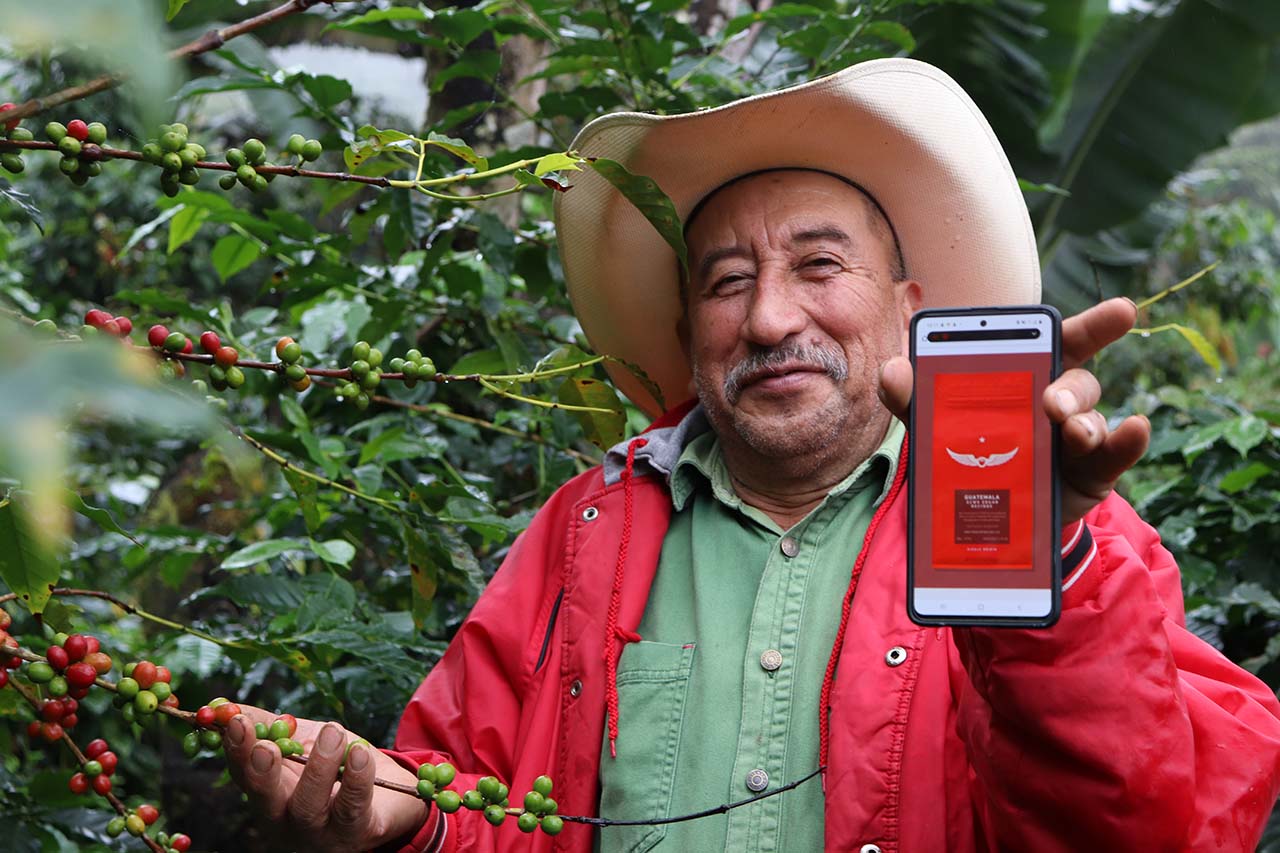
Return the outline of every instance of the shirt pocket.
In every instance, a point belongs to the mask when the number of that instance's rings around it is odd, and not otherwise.
[[[695,646],[641,641],[626,645],[620,659],[617,674],[619,701],[619,733],[616,759],[610,758],[606,742],[603,759],[609,765],[602,777],[600,815],[617,820],[651,820],[669,817],[688,684]],[[603,827],[599,831],[601,853],[644,853],[659,843],[666,835],[667,825]]]

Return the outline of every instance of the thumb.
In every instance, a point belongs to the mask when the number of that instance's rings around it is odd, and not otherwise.
[[[889,411],[905,423],[907,422],[913,387],[913,377],[909,359],[897,355],[883,364],[879,371],[878,391],[880,399]]]

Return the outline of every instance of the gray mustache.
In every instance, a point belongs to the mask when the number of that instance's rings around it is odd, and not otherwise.
[[[779,368],[785,365],[798,363],[819,369],[835,382],[840,383],[847,379],[849,368],[843,352],[815,345],[792,344],[751,354],[732,368],[723,383],[725,397],[732,404],[736,403],[744,384],[753,379],[759,373]]]

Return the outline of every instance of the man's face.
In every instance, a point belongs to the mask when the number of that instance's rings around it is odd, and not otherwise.
[[[837,178],[815,172],[785,171],[750,177],[718,192],[697,215],[688,233],[690,277],[685,324],[680,333],[692,365],[697,393],[722,441],[740,441],[760,456],[779,459],[839,454],[838,443],[850,444],[862,429],[884,430],[885,412],[876,395],[879,365],[901,352],[909,317],[920,301],[918,284],[891,281],[891,237],[874,227],[869,200]]]

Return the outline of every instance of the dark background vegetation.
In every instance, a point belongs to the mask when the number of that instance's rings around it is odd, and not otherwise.
[[[1280,7],[1242,0],[1164,0],[1113,13],[1104,0],[950,2],[707,0],[514,0],[502,3],[347,2],[318,7],[190,62],[172,100],[142,102],[126,87],[30,119],[101,119],[119,146],[138,148],[160,121],[185,121],[212,157],[254,135],[277,151],[292,131],[325,141],[320,168],[342,169],[340,152],[363,124],[460,137],[499,163],[564,147],[587,119],[621,109],[682,112],[810,78],[871,57],[910,55],[938,64],[958,79],[986,111],[1026,187],[1045,266],[1044,298],[1069,313],[1114,294],[1140,301],[1217,262],[1203,279],[1142,311],[1141,326],[1187,328],[1132,336],[1110,348],[1096,365],[1110,414],[1146,413],[1154,425],[1153,448],[1121,487],[1180,560],[1192,629],[1273,686],[1280,684],[1276,553],[1280,553],[1280,288],[1276,281],[1280,173]],[[361,414],[318,386],[299,398],[260,373],[228,397],[227,419],[295,464],[377,498],[376,502],[292,478],[185,398],[140,391],[117,376],[86,387],[81,362],[50,362],[9,329],[0,333],[0,469],[16,499],[59,479],[133,538],[78,515],[62,566],[62,584],[108,591],[206,635],[174,630],[88,599],[54,599],[46,623],[96,633],[119,662],[146,657],[169,665],[185,708],[224,694],[302,716],[335,718],[379,744],[390,743],[398,713],[533,512],[558,484],[600,456],[575,418],[456,383],[387,391],[421,410],[376,406]],[[152,167],[117,161],[81,190],[58,175],[56,157],[28,154],[25,174],[0,181],[0,308],[74,329],[92,305],[132,316],[138,333],[157,320],[194,336],[207,327],[264,360],[282,333],[300,338],[313,364],[343,366],[356,339],[368,339],[392,357],[417,346],[442,368],[500,374],[580,359],[585,343],[566,306],[544,191],[473,206],[325,181],[277,180],[264,196],[219,191],[212,176],[172,200],[160,194]],[[184,760],[176,724],[132,731],[99,695],[76,735],[111,739],[129,795],[158,802],[171,828],[191,833],[199,850],[263,850],[218,762]],[[102,808],[65,792],[70,758],[25,742],[26,709],[11,690],[0,691],[0,790],[7,850],[123,850],[137,843],[106,839]],[[0,39],[0,101],[18,101],[87,79],[102,62],[61,45],[33,52]],[[173,44],[270,6],[221,0],[182,7],[167,29]],[[11,604],[19,635],[41,649],[37,625]],[[559,379],[518,389],[548,400],[560,394]],[[166,3],[139,3],[143,15],[162,27]],[[441,175],[461,165],[443,154],[427,166]],[[34,435],[55,438],[56,453],[34,453]],[[55,399],[65,386],[84,390],[70,405]],[[629,409],[628,429],[642,428],[646,419]],[[1280,851],[1280,830],[1263,847]]]

